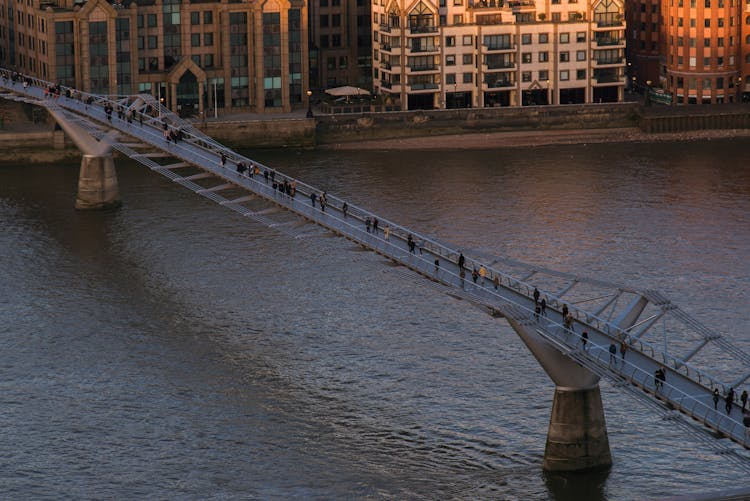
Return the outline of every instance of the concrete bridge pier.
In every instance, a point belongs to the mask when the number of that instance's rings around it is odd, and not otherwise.
[[[116,207],[120,205],[119,190],[117,178],[112,155],[111,134],[116,134],[114,130],[100,138],[96,138],[73,121],[69,120],[59,108],[53,103],[41,103],[83,154],[79,175],[78,192],[75,207],[81,210],[98,210]]]
[[[79,174],[78,190],[75,207],[80,210],[98,210],[118,207],[121,203],[117,178],[112,154],[83,154]]]
[[[539,325],[532,319],[507,317],[508,321],[556,385],[552,408],[543,464],[543,469],[552,472],[568,472],[592,470],[609,467],[612,463],[604,413],[599,386],[599,377],[595,374],[565,356],[535,331]]]

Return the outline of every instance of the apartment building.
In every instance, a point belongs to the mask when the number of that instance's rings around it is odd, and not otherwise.
[[[312,89],[322,89],[344,85],[351,85],[367,88],[371,87],[372,66],[371,61],[372,53],[370,7],[368,0],[314,0],[309,4],[310,22],[310,84]]]
[[[625,42],[623,4],[615,0],[538,0],[375,0],[372,5],[373,37],[373,84],[385,101],[399,105],[404,109],[509,106],[579,103],[616,102],[623,100],[626,81]]]
[[[304,1],[252,3],[231,0],[141,0],[137,2],[126,0],[0,0],[0,66],[90,92],[108,94],[151,93],[175,111],[185,115],[213,114],[242,111],[267,112],[286,112],[306,105],[308,84],[307,41],[307,9]]]
[[[674,104],[704,104],[737,102],[748,98],[748,79],[750,75],[750,3],[739,0],[663,0],[662,7],[661,51],[665,61],[659,75],[658,85],[668,92]]]

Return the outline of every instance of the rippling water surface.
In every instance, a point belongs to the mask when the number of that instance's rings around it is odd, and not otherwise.
[[[745,486],[747,475],[603,381],[602,390],[614,463],[610,471],[584,475],[546,475],[540,470],[554,386],[507,324],[437,291],[420,279],[409,280],[379,257],[332,236],[294,240],[204,200],[140,166],[119,161],[118,172],[124,207],[104,214],[73,211],[78,165],[0,167],[0,333],[4,350],[0,362],[0,493],[2,498],[344,499],[479,499],[630,500]],[[693,143],[569,146],[478,151],[434,152],[254,152],[256,158],[404,225],[471,249],[621,283],[661,289],[691,313],[749,351],[750,243],[750,168],[745,167],[747,141]]]

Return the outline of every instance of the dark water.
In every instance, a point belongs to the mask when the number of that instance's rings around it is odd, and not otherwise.
[[[9,499],[477,499],[630,500],[748,485],[746,474],[604,382],[602,390],[614,463],[610,471],[587,475],[544,475],[541,468],[553,386],[508,325],[431,288],[417,278],[409,282],[380,258],[333,237],[293,240],[206,201],[135,164],[117,165],[124,207],[108,214],[73,211],[78,165],[0,167],[0,336],[0,498]],[[748,351],[750,272],[750,176],[747,140],[697,143],[606,145],[448,152],[257,152],[256,158],[401,223],[462,246],[603,279],[664,290],[677,303]]]

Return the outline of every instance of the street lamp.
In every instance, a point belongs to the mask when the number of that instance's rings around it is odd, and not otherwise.
[[[743,96],[742,89],[742,77],[738,75],[736,87],[737,98],[736,98],[738,105],[742,103],[742,94]]]
[[[631,92],[634,93],[636,92],[636,82],[637,78],[636,76],[632,76],[631,78],[632,82],[631,88]]]
[[[311,97],[313,93],[311,90],[306,90],[306,94],[308,98],[308,108],[306,116],[308,118],[313,118],[312,105],[311,101]]]
[[[650,106],[651,104],[650,95],[650,91],[652,83],[652,81],[647,79],[646,84],[646,92],[644,105],[646,106]]]
[[[552,95],[551,90],[550,81],[549,78],[546,82],[547,86],[547,104],[550,105],[552,104]]]

